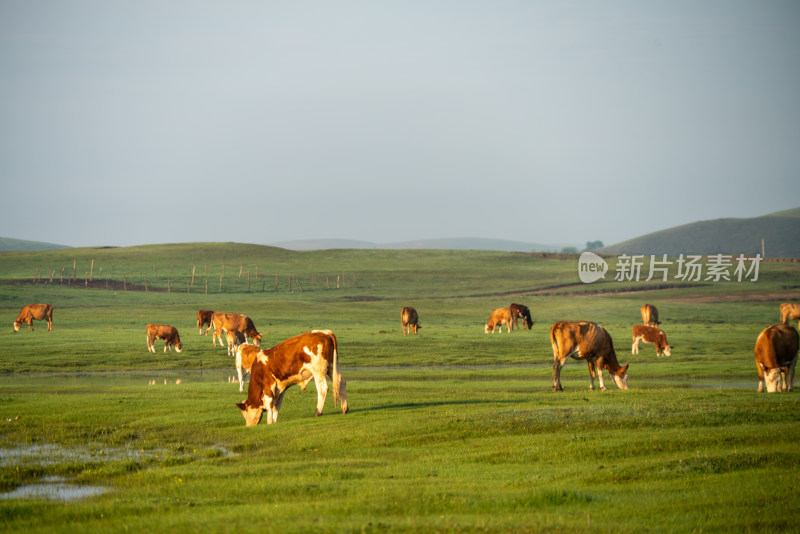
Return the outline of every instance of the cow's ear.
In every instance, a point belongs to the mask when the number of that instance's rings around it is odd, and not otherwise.
[[[236,403],[236,405],[240,410],[245,411],[246,411],[246,403],[244,402],[240,402],[242,403]]]
[[[627,373],[627,372],[629,365],[630,364],[626,364],[626,365],[620,368],[620,370],[623,374]]]

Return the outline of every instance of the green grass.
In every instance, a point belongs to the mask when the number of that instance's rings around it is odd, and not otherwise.
[[[0,314],[7,325],[0,333],[0,489],[5,492],[54,477],[75,484],[110,488],[106,494],[72,502],[31,499],[0,499],[0,523],[7,532],[143,531],[210,532],[386,532],[665,532],[794,530],[800,458],[797,394],[759,395],[752,349],[759,331],[777,321],[779,301],[799,298],[800,270],[795,263],[764,263],[759,282],[657,287],[608,281],[584,286],[578,281],[576,259],[486,252],[349,250],[301,253],[235,244],[182,245],[0,254]],[[195,312],[201,308],[250,314],[268,345],[314,327],[335,330],[352,412],[342,416],[328,399],[323,417],[313,418],[316,390],[289,389],[277,424],[247,428],[235,404],[245,396],[227,378],[235,374],[232,359],[195,330]],[[589,391],[586,364],[569,363],[561,375],[565,392],[551,393],[552,354],[546,330],[560,319],[587,319],[603,323],[612,335],[621,363],[630,363],[629,390]],[[32,283],[35,272],[88,267],[92,259],[107,272],[150,270],[148,292],[58,283]],[[674,354],[658,359],[652,345],[643,345],[638,356],[630,353],[630,330],[644,301],[657,305]],[[486,335],[482,329],[490,311],[513,301],[530,305],[536,322],[533,331]],[[178,326],[185,349],[181,354],[145,351],[144,324],[161,321]],[[22,305],[37,301],[55,304],[53,333],[38,321],[34,332],[11,333],[11,323]],[[398,316],[402,305],[413,305],[421,313],[420,335],[403,338]],[[223,291],[205,291],[204,281],[185,291],[191,264],[218,285],[224,261]],[[166,276],[179,270],[181,291],[166,292]],[[269,282],[254,289],[255,265]],[[241,283],[240,267],[251,274],[251,290]],[[293,272],[302,285],[289,292],[288,279]],[[340,288],[321,282],[339,276]]]

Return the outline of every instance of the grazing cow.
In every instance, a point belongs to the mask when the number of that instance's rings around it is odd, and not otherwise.
[[[207,335],[208,330],[212,329],[212,316],[214,312],[210,310],[199,310],[197,313],[197,326],[201,335]],[[202,328],[207,324],[208,326],[205,331],[204,333]]]
[[[781,303],[779,308],[780,310],[780,323],[788,323],[789,319],[796,320],[800,320],[800,304]],[[800,325],[800,321],[798,324]]]
[[[508,333],[510,333],[513,329],[513,320],[511,312],[509,308],[498,308],[492,312],[488,321],[485,326],[485,333],[494,333],[495,329],[499,327],[500,334],[502,332],[502,324],[506,324]]]
[[[524,305],[512,303],[509,308],[514,321],[515,328],[518,328],[518,319],[523,319],[523,327],[531,330],[534,323],[530,311],[528,307]]]
[[[252,320],[248,317],[244,315],[233,313],[229,313],[213,312],[212,317],[211,324],[214,329],[212,336],[212,345],[216,345],[216,340],[219,339],[220,346],[224,346],[222,339],[222,330],[229,331],[233,330],[241,332],[245,338],[250,337],[253,339],[253,344],[260,346],[262,335],[258,333]]]
[[[665,333],[661,330],[654,327],[642,325],[633,325],[633,335],[632,354],[639,354],[639,341],[655,344],[657,352],[657,356],[671,356],[671,352],[672,346],[668,344]]]
[[[250,374],[252,366],[261,350],[259,346],[243,343],[236,348],[236,358],[235,362],[236,366],[239,384],[239,391],[243,392],[243,371]],[[303,384],[303,389],[305,388],[305,384]]]
[[[401,325],[403,330],[404,336],[409,334],[413,331],[416,336],[418,328],[420,328],[417,310],[412,307],[403,307],[401,311]]]
[[[226,332],[227,350],[229,356],[233,356],[235,353],[237,347],[242,344],[246,343],[246,339],[243,333],[235,330],[230,330]]]
[[[148,324],[146,327],[146,339],[149,352],[155,353],[154,341],[160,339],[165,341],[164,352],[166,353],[168,347],[171,353],[173,345],[179,354],[182,350],[182,346],[177,329],[173,326],[161,324]]]
[[[338,371],[338,360],[337,341],[335,335],[329,330],[314,330],[283,341],[271,348],[259,352],[252,366],[247,399],[237,404],[245,419],[247,426],[258,425],[265,410],[268,424],[277,422],[278,414],[286,389],[295,384],[305,385],[313,378],[316,384],[318,397],[315,417],[322,414],[328,387],[326,380],[326,375],[331,378],[334,395],[334,404],[341,402],[342,414],[346,413],[349,409],[346,396],[345,381]]]
[[[759,379],[758,392],[762,392],[766,383],[767,392],[788,391],[793,391],[793,383],[798,354],[798,348],[800,344],[800,337],[795,329],[787,324],[780,323],[771,326],[762,331],[757,338],[754,350]]]
[[[550,336],[554,357],[553,380],[553,391],[559,391],[563,390],[560,379],[561,368],[565,365],[567,357],[586,360],[589,366],[590,378],[590,389],[594,390],[594,379],[596,375],[599,379],[600,389],[605,390],[602,374],[603,370],[607,370],[614,383],[621,389],[628,389],[627,380],[627,372],[629,364],[620,367],[616,356],[611,337],[603,327],[595,323],[583,321],[577,322],[561,321],[554,324],[550,330]]]
[[[657,328],[660,323],[658,316],[658,311],[656,307],[652,305],[648,304],[644,304],[640,310],[643,324],[653,327]]]
[[[27,323],[28,327],[28,331],[34,330],[33,324],[33,320],[46,320],[48,326],[47,330],[52,332],[52,315],[54,307],[48,304],[35,303],[37,304],[30,304],[23,307],[13,324],[13,328],[15,332],[18,332],[22,323]]]

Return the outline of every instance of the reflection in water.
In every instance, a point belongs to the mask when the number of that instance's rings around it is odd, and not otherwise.
[[[79,500],[85,498],[101,495],[109,491],[109,488],[94,486],[83,486],[67,483],[62,479],[55,477],[47,477],[40,483],[20,486],[10,492],[0,493],[0,499],[38,499],[55,500],[65,502]]]

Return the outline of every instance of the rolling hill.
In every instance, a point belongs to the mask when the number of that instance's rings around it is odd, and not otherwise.
[[[0,251],[27,251],[50,250],[65,248],[70,248],[64,245],[35,241],[23,240],[11,238],[0,237]]]
[[[707,255],[712,254],[740,254],[753,255],[762,253],[762,238],[764,242],[765,258],[800,258],[800,207],[753,218],[727,218],[696,222],[667,229],[642,236],[600,249],[596,252],[610,255],[631,254],[677,256],[681,254]]]
[[[361,241],[338,239],[325,239],[289,241],[269,244],[277,247],[300,251],[305,250],[318,250],[348,248],[365,249],[387,249],[391,250],[408,249],[470,250],[484,250],[514,252],[533,252],[558,251],[567,246],[575,246],[575,244],[543,244],[509,240],[482,238],[443,238],[441,239],[426,239],[394,243],[377,243]]]

